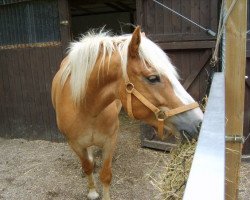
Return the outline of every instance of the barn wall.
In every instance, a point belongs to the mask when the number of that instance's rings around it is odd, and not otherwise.
[[[60,25],[60,20],[68,20],[67,1],[63,0],[57,1],[39,0],[41,1],[5,1],[9,4],[0,4],[0,11],[5,14],[1,16],[0,21],[1,29],[8,31],[8,34],[0,35],[0,114],[0,136],[8,138],[43,139],[54,141],[60,141],[62,138],[57,129],[55,119],[55,115],[51,101],[51,85],[52,79],[57,70],[64,55],[66,44],[70,38],[69,35],[68,27]]]
[[[170,57],[172,61],[176,66],[181,77],[181,82],[186,85],[188,91],[196,100],[201,101],[204,96],[205,96],[211,68],[209,65],[209,59],[211,56],[213,46],[214,47],[216,38],[179,17],[173,14],[166,9],[152,1],[148,0],[137,0],[137,22],[141,25],[147,36],[157,43]],[[215,33],[217,30],[219,7],[219,1],[215,0],[210,1],[190,0],[192,1],[170,0],[160,0],[158,1],[168,6],[178,12],[207,28],[212,29]]]
[[[4,137],[11,138],[47,139],[54,141],[58,139],[56,134],[53,132],[57,132],[55,120],[55,115],[51,103],[50,91],[52,79],[59,65],[59,62],[62,58],[62,52],[60,46],[41,48],[36,47],[32,48],[10,49],[0,51],[0,67],[1,65],[0,76],[1,96],[0,100],[1,109],[0,122],[1,120],[0,129],[0,135]]]
[[[213,72],[217,70],[217,65],[214,69],[209,65],[216,38],[208,34],[199,28],[177,16],[161,6],[150,0],[137,0],[137,22],[141,25],[147,36],[159,45],[168,55],[177,69],[181,78],[180,81],[188,92],[193,96],[196,101],[201,102],[208,92],[208,88]],[[199,0],[192,0],[188,1],[178,0],[159,0],[159,2],[169,7],[205,27],[217,32],[219,9],[220,1],[216,0],[207,1]],[[142,146],[158,148],[154,143],[158,140],[154,135],[153,131],[145,125],[142,125]],[[165,141],[165,145],[162,149],[169,149],[169,144],[174,142],[171,137]]]
[[[208,35],[204,31],[197,27],[184,20],[178,16],[172,13],[166,9],[152,1],[148,0],[138,0],[137,3],[137,17],[138,21],[149,35],[154,35],[155,40],[164,42],[168,41],[199,40],[205,40],[214,39],[213,37]],[[218,16],[218,5],[219,1],[217,0],[206,1],[198,0],[182,1],[184,0],[159,0],[159,2],[169,7],[187,17],[200,24],[205,27],[215,31],[217,30]]]

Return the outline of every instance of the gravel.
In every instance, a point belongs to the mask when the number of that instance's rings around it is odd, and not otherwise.
[[[80,200],[87,199],[86,177],[82,174],[80,163],[77,157],[66,143],[54,143],[47,141],[29,141],[22,139],[12,139],[12,140],[0,138],[0,199],[13,200]],[[159,191],[150,182],[149,175],[154,174],[153,177],[157,177],[168,159],[169,155],[162,152],[143,148],[140,147],[139,130],[139,123],[128,119],[125,115],[121,115],[121,125],[117,148],[113,161],[113,176],[111,190],[111,198],[117,200],[138,200],[159,199]],[[249,189],[250,187],[250,163],[245,161],[242,165],[240,187],[239,193],[240,195],[239,199],[250,199]],[[98,173],[101,166],[101,150],[95,149],[96,165],[96,169],[94,173],[96,180],[99,193],[102,193],[101,186]]]

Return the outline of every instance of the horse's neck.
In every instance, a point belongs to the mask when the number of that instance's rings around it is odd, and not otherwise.
[[[83,103],[84,110],[90,115],[94,117],[98,115],[103,110],[116,99],[118,98],[119,94],[119,85],[121,81],[122,77],[122,72],[121,68],[120,59],[118,59],[116,55],[112,55],[110,62],[108,62],[108,59],[105,59],[104,65],[99,69],[99,64],[98,60],[97,63],[90,77],[85,97]]]

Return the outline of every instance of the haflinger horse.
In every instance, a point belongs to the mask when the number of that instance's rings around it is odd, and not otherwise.
[[[119,123],[118,115],[122,106],[130,117],[143,121],[156,128],[161,136],[163,128],[169,128],[176,131],[183,130],[191,136],[196,137],[199,131],[198,127],[203,117],[202,112],[192,97],[187,93],[178,80],[178,76],[176,70],[165,53],[154,43],[146,37],[141,35],[140,27],[137,27],[131,35],[111,36],[106,32],[101,31],[100,33],[90,32],[82,37],[79,42],[73,42],[70,47],[68,55],[62,62],[59,70],[54,77],[52,85],[52,101],[56,113],[57,125],[66,138],[69,144],[79,157],[81,162],[82,168],[86,175],[88,180],[88,199],[96,199],[100,196],[96,191],[95,182],[93,176],[93,157],[90,150],[90,146],[97,146],[102,148],[103,152],[103,165],[100,171],[100,179],[103,186],[103,200],[110,200],[109,190],[112,176],[111,166],[113,154],[116,146]]]

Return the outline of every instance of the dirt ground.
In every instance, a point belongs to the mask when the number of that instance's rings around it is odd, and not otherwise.
[[[82,175],[80,164],[76,156],[66,143],[54,143],[46,141],[29,141],[21,139],[7,140],[0,137],[0,199],[14,200],[79,200],[87,199],[86,178]],[[118,146],[113,161],[113,177],[111,191],[111,198],[117,200],[140,200],[159,199],[159,192],[150,182],[148,176],[153,170],[156,174],[161,171],[165,163],[161,160],[168,161],[169,155],[160,151],[156,151],[144,148],[140,148],[139,129],[139,123],[130,121],[126,116],[122,115],[122,120],[118,142]],[[250,185],[247,176],[250,180],[250,163],[244,162],[242,166],[240,193],[240,199],[250,199],[249,189]],[[99,181],[98,172],[101,165],[101,150],[95,150],[96,160],[96,164],[95,177],[97,181],[98,190],[101,194],[101,185]],[[154,167],[157,161],[159,161],[157,167]]]

